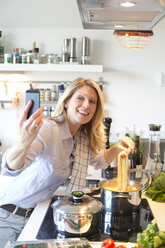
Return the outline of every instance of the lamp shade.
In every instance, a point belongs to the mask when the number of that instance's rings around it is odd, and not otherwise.
[[[134,31],[135,30],[115,30],[114,33],[120,45],[125,48],[141,48],[141,49],[146,47],[150,41],[153,35],[153,31],[149,30],[142,31],[138,30]]]

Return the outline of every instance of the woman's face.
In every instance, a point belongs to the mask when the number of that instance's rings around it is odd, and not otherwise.
[[[97,102],[97,94],[95,90],[89,86],[85,85],[78,89],[66,103],[65,106],[67,109],[67,117],[68,121],[74,125],[77,125],[78,127],[89,122],[92,118],[96,110]]]

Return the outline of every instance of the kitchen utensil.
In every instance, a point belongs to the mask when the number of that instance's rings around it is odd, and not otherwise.
[[[132,180],[128,180],[127,183],[128,190],[124,191],[118,191],[117,188],[117,178],[112,179],[108,180],[105,180],[99,183],[99,185],[101,188],[101,199],[104,206],[106,210],[111,211],[117,213],[127,213],[132,212],[132,211],[137,209],[141,202],[141,197],[142,193],[149,185],[151,180],[147,172],[143,170],[138,171],[138,169],[134,169],[130,170],[128,178],[132,178]],[[141,174],[141,177],[138,175]]]
[[[67,234],[86,234],[97,233],[99,230],[99,225],[98,221],[101,219],[97,217],[100,213],[104,208],[104,207],[101,202],[98,201],[93,198],[86,195],[84,195],[84,193],[80,191],[81,192],[74,191],[73,193],[72,191],[72,196],[66,196],[56,201],[51,205],[53,209],[53,216],[57,231],[60,232]]]
[[[83,37],[82,40],[81,56],[81,64],[90,64],[90,39],[86,37]]]
[[[160,157],[160,133],[161,125],[151,124],[149,126],[149,146],[148,157],[146,166],[146,170],[152,175],[153,175],[162,171],[163,168]]]
[[[77,62],[76,53],[76,38],[71,38],[70,43],[70,55],[69,62]]]

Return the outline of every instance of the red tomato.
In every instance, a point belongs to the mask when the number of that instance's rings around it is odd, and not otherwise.
[[[111,239],[105,239],[101,245],[101,248],[115,248],[116,247],[114,241]]]

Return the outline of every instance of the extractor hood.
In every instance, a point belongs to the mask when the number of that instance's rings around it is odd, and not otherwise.
[[[77,0],[77,2],[84,30],[85,29],[103,29],[114,30],[118,29],[127,30],[151,30],[165,15],[165,0],[133,0],[134,6],[132,7],[124,7],[119,4],[127,1],[121,0]]]

